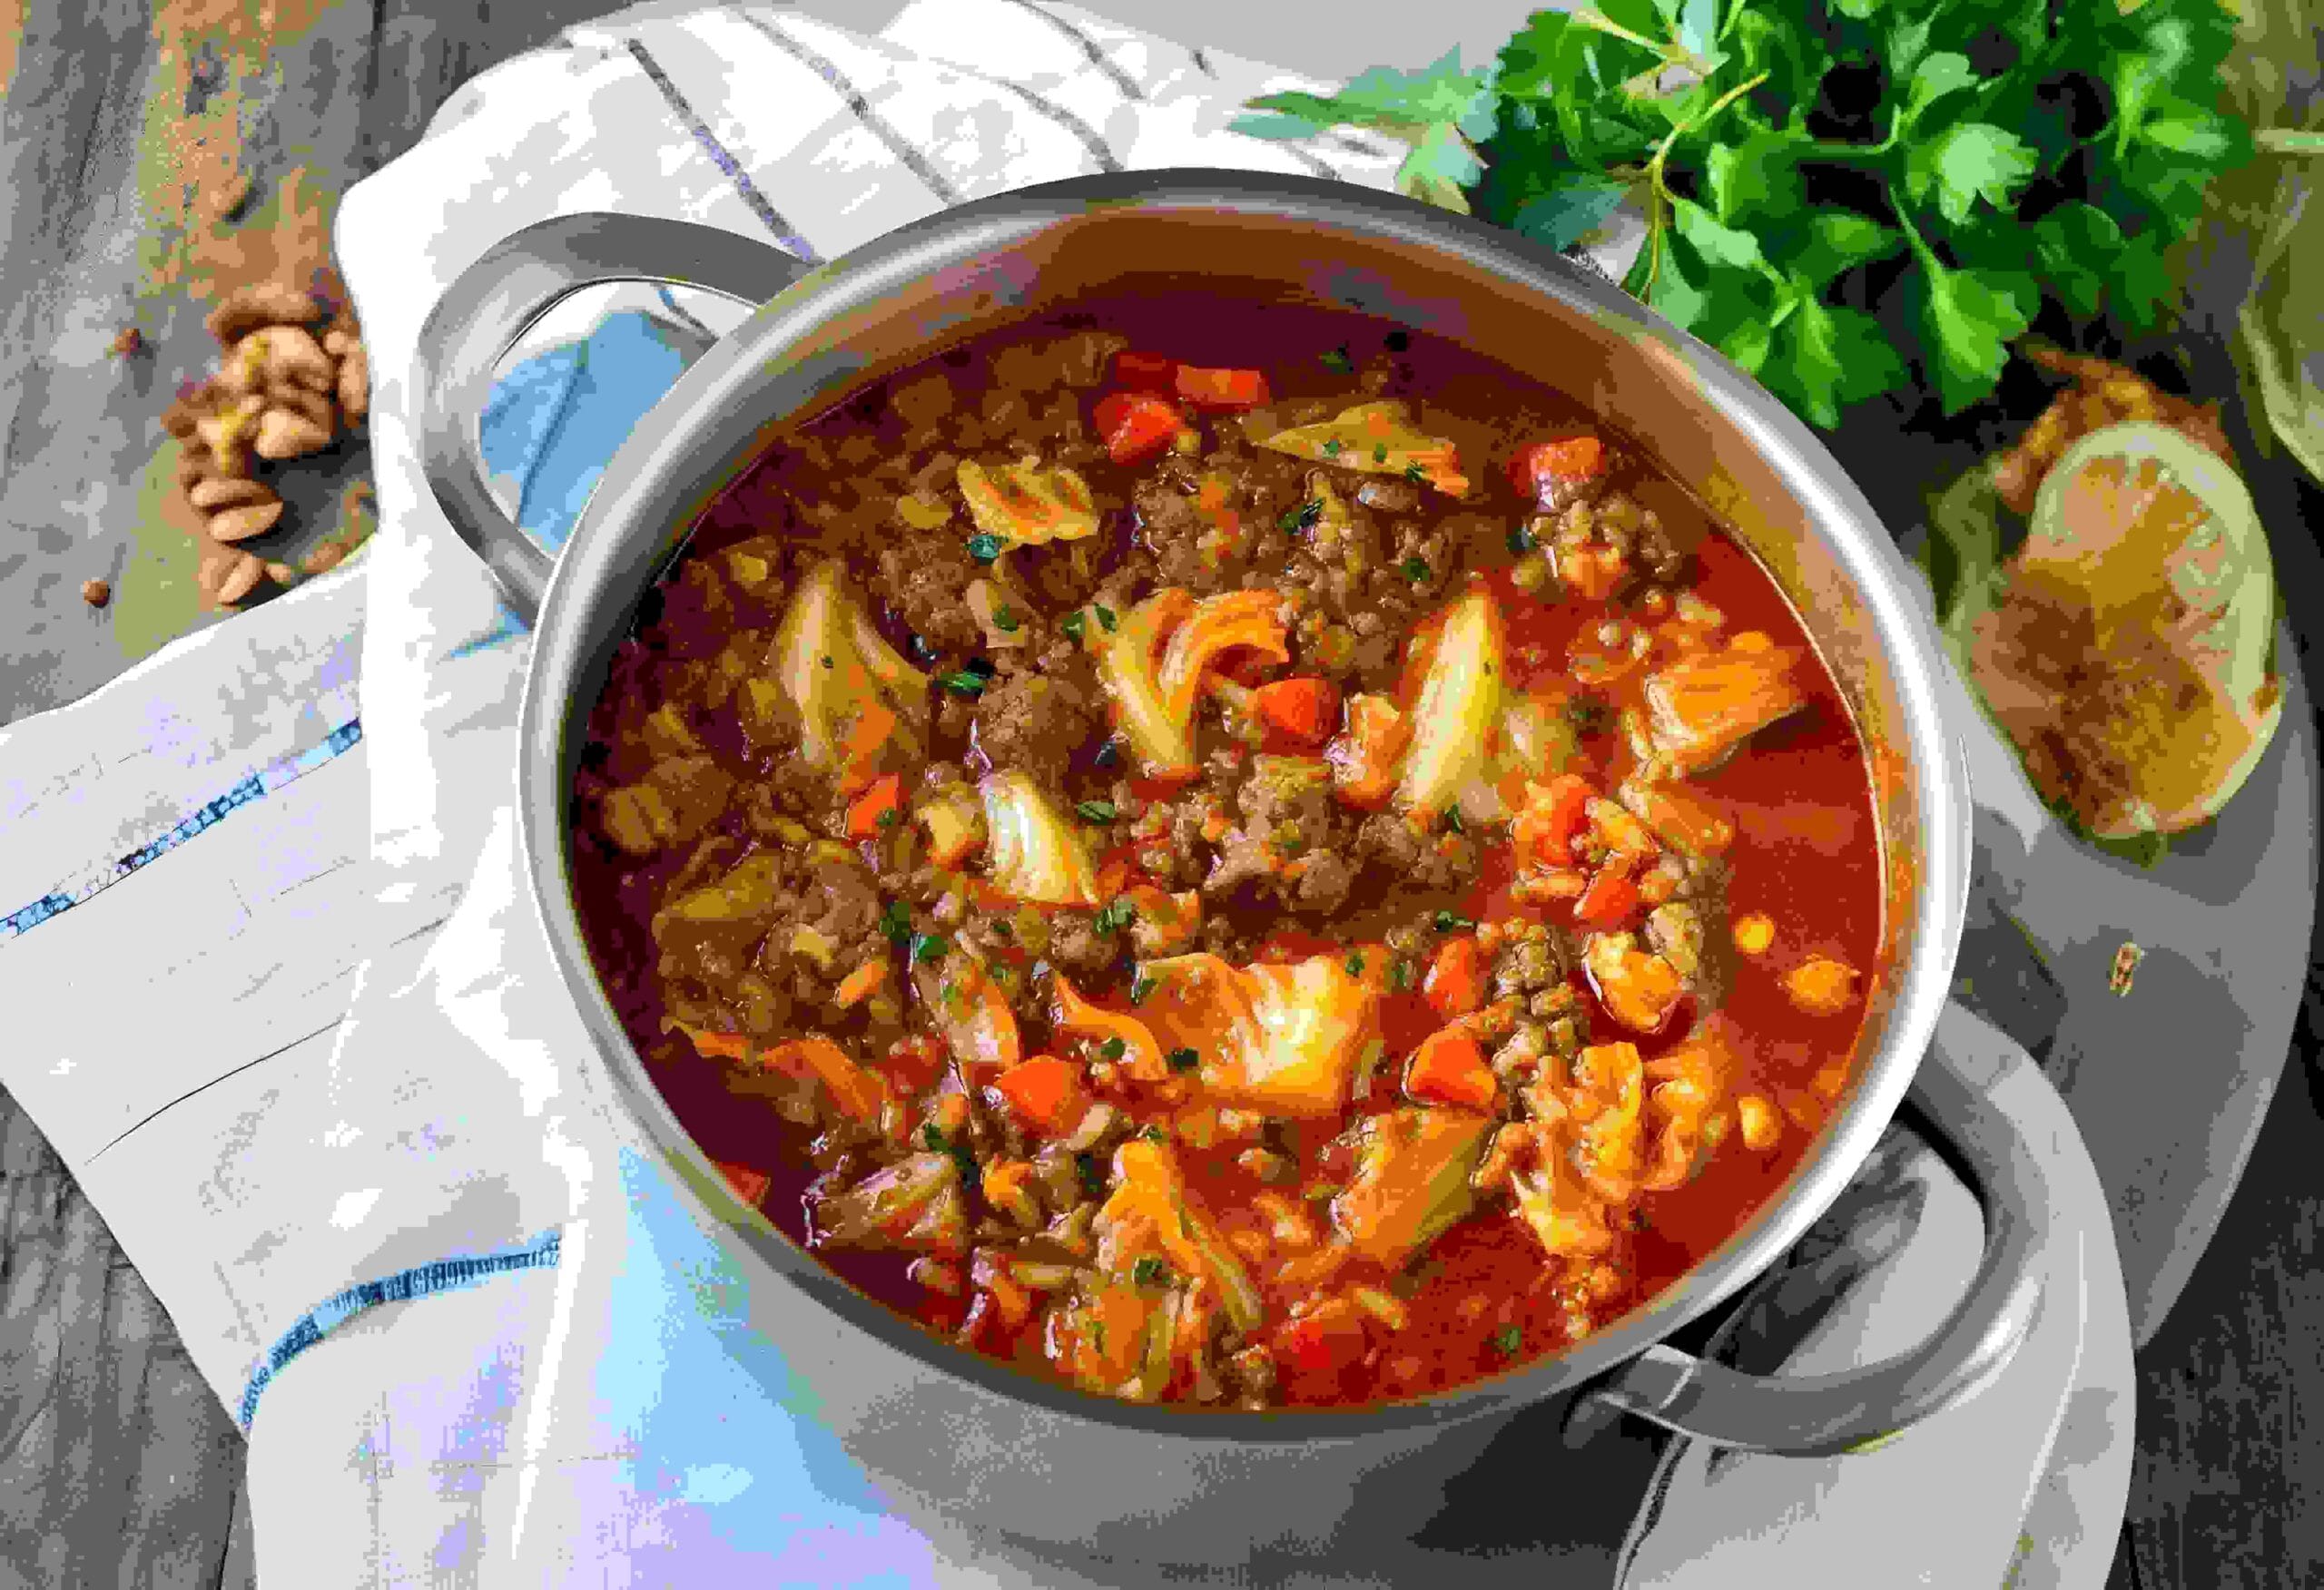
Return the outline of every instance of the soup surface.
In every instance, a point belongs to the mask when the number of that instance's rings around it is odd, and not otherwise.
[[[1834,685],[1769,577],[1608,427],[1565,398],[1452,346],[1320,309],[1140,299],[989,335],[863,391],[750,468],[709,512],[622,646],[594,713],[573,809],[577,905],[606,989],[674,1109],[740,1192],[857,1286],[970,1348],[1108,1396],[1225,1407],[1395,1399],[1470,1381],[1568,1346],[1642,1300],[1728,1237],[1789,1172],[1847,1079],[1879,940],[1879,853],[1862,745]]]

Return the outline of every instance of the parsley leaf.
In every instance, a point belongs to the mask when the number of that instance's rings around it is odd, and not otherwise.
[[[1172,1071],[1184,1072],[1195,1069],[1199,1064],[1198,1053],[1191,1047],[1179,1047],[1170,1050],[1166,1056],[1166,1063]]]
[[[1060,623],[1060,627],[1067,635],[1078,642],[1083,639],[1086,631],[1087,618],[1084,611],[1077,609],[1065,614]]]
[[[967,548],[971,557],[980,563],[989,564],[997,559],[1005,547],[1002,538],[995,535],[980,533],[968,538]]]
[[[1098,910],[1093,920],[1094,930],[1102,935],[1110,935],[1129,925],[1135,920],[1137,914],[1135,904],[1126,897],[1118,897]]]
[[[911,937],[911,911],[902,900],[891,900],[886,905],[880,920],[880,927],[884,936],[892,943],[900,947],[908,943]]]
[[[1118,814],[1116,806],[1109,800],[1093,799],[1078,801],[1076,810],[1084,820],[1096,824],[1110,824],[1116,820]]]
[[[970,669],[964,669],[940,676],[938,682],[941,688],[952,693],[971,698],[980,696],[986,685],[988,675]]]
[[[1905,166],[1905,191],[1915,203],[1926,201],[1933,191],[1937,209],[1945,220],[1957,225],[1968,221],[1973,205],[1981,198],[2003,211],[2013,208],[2014,193],[2034,172],[2037,162],[2034,151],[2015,134],[1985,122],[1955,124],[1927,142],[1915,143],[1907,152]]]

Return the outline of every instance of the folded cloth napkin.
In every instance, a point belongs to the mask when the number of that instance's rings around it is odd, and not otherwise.
[[[408,366],[419,326],[446,283],[507,231],[576,209],[617,209],[721,225],[824,259],[947,203],[1084,171],[1196,163],[1318,172],[1384,187],[1398,152],[1359,137],[1264,144],[1226,129],[1242,99],[1313,82],[1024,0],[921,0],[874,38],[763,7],[626,13],[483,75],[448,104],[424,143],[347,195],[338,242],[379,375],[371,429],[381,528],[358,563],[174,648],[82,704],[0,736],[0,991],[21,1025],[5,1072],[173,1316],[198,1366],[248,1428],[262,1574],[311,1583],[1068,1582],[1064,1565],[1024,1563],[941,1521],[901,1521],[814,1422],[812,1389],[739,1322],[744,1278],[591,1085],[585,1037],[517,883],[511,739],[527,647],[477,562],[443,523],[418,472]],[[1676,1442],[1627,1541],[1621,1517],[1563,1521],[1497,1574],[1590,1562],[1632,1584],[1687,1585],[1732,1573],[1727,1536],[1779,1516],[1786,1572],[1801,1584],[1859,1584],[1874,1541],[1906,1583],[1992,1585],[2004,1574],[2080,1350],[2083,1275],[2065,1265],[2037,1340],[1999,1388],[1884,1453],[1889,1473],[1728,1456],[1713,1477],[1685,1468],[1711,1456]],[[486,451],[529,529],[553,544],[571,525],[605,456],[702,342],[668,305],[613,319],[512,373],[483,419]],[[1923,1220],[1807,1350],[1837,1359],[1911,1340],[1958,1283],[1975,1224]],[[1286,1583],[1379,1582],[1383,1568],[1336,1563],[1285,1569]],[[1920,1174],[1961,1212],[1967,1194],[1923,1154]],[[1940,1518],[1913,1502],[1941,1474],[1952,1502]],[[1746,1507],[1689,1509],[1709,1478]],[[1090,1583],[1135,1578],[1129,1565],[1092,1565]],[[1817,1502],[1848,1488],[1845,1516]]]

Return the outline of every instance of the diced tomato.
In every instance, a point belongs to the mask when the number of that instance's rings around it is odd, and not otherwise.
[[[1162,356],[1133,350],[1124,350],[1116,357],[1113,378],[1120,384],[1134,390],[1152,392],[1167,392],[1173,389],[1177,366],[1177,361]]]
[[[1367,810],[1383,805],[1393,790],[1399,772],[1400,760],[1412,733],[1404,714],[1384,697],[1359,693],[1346,702],[1346,729],[1326,747],[1326,760],[1330,763],[1338,797],[1346,805]]]
[[[1587,600],[1603,600],[1620,587],[1630,571],[1626,555],[1612,547],[1586,546],[1576,549],[1558,551],[1553,560],[1559,579]]]
[[[1327,1303],[1316,1311],[1286,1323],[1275,1334],[1276,1353],[1286,1368],[1300,1375],[1334,1376],[1363,1353],[1366,1339],[1353,1309]]]
[[[1120,392],[1101,398],[1095,407],[1095,422],[1113,462],[1128,466],[1148,460],[1167,449],[1186,421],[1176,406],[1160,397],[1144,392]]]
[[[1303,677],[1278,681],[1260,687],[1255,693],[1254,706],[1263,722],[1296,741],[1317,745],[1331,736],[1339,722],[1340,692],[1329,681],[1321,678]]]
[[[1447,1026],[1425,1039],[1408,1062],[1404,1081],[1404,1093],[1415,1099],[1480,1110],[1491,1110],[1498,1095],[1498,1084],[1476,1039],[1464,1027]]]
[[[1246,409],[1269,402],[1271,395],[1263,372],[1256,369],[1219,368],[1181,366],[1177,369],[1174,388],[1180,399],[1204,409]]]
[[[1588,828],[1588,806],[1597,793],[1587,781],[1573,774],[1562,774],[1552,780],[1541,795],[1527,804],[1512,824],[1512,839],[1518,846],[1529,849],[1536,859],[1558,866],[1569,865],[1574,859],[1571,845],[1574,837]]]
[[[1625,920],[1640,903],[1640,890],[1621,865],[1608,865],[1598,871],[1574,906],[1577,918],[1597,927],[1611,928]]]
[[[857,839],[873,839],[898,820],[901,800],[901,781],[900,774],[890,773],[881,777],[850,803],[846,816],[846,830],[850,838]]]
[[[1594,480],[1606,471],[1608,458],[1602,441],[1595,435],[1582,434],[1531,444],[1520,448],[1510,462],[1510,477],[1520,496],[1537,501],[1545,500],[1556,484]]]
[[[885,980],[888,969],[884,960],[874,958],[864,962],[849,974],[836,987],[833,996],[834,1003],[844,1008],[849,1008],[861,1002],[880,987]]]
[[[1437,951],[1423,984],[1424,997],[1440,1016],[1447,1020],[1473,1012],[1483,1003],[1484,985],[1482,951],[1475,937],[1465,936],[1446,941]]]
[[[755,1207],[763,1200],[772,1184],[772,1178],[768,1173],[729,1162],[714,1161],[716,1167],[723,1174],[732,1189],[742,1201]]]
[[[1085,1102],[1080,1094],[1078,1068],[1057,1056],[1044,1055],[1027,1059],[1000,1074],[993,1085],[1006,1098],[1012,1111],[1028,1124],[1053,1133],[1069,1130],[1079,1120]]]

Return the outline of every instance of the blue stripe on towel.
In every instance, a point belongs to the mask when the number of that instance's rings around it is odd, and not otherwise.
[[[379,1306],[467,1288],[506,1273],[557,1265],[561,1251],[561,1231],[553,1230],[521,1245],[485,1254],[440,1260],[342,1291],[304,1315],[279,1339],[248,1384],[238,1407],[238,1422],[246,1434],[251,1429],[257,1404],[267,1385],[292,1360],[350,1320]]]
[[[363,738],[359,717],[340,726],[314,746],[281,757],[239,780],[220,795],[198,806],[161,834],[115,859],[99,863],[36,900],[0,918],[0,942],[15,937],[75,905],[84,902],[224,820],[233,810],[272,793],[350,750]]]

